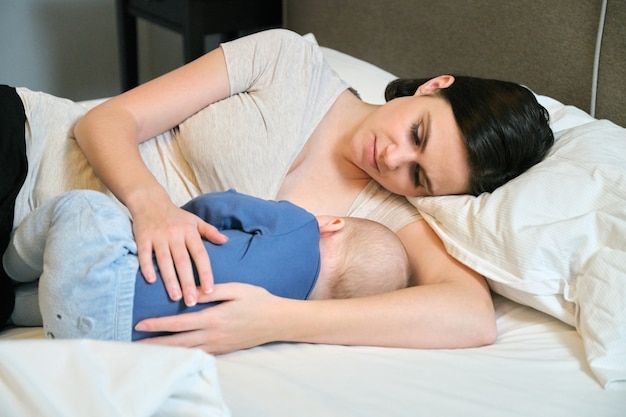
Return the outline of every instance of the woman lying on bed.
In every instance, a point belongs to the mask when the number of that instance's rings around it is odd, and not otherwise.
[[[147,320],[139,324],[139,330],[177,332],[173,335],[149,339],[154,343],[201,347],[210,352],[222,353],[274,341],[292,341],[386,346],[444,348],[478,346],[494,342],[496,334],[493,306],[485,279],[448,255],[439,239],[402,195],[411,196],[489,192],[541,160],[554,141],[546,113],[528,90],[515,84],[444,75],[424,82],[399,81],[388,88],[388,103],[382,106],[362,102],[328,66],[317,46],[286,30],[273,30],[228,43],[185,66],[108,101],[89,112],[74,128],[74,135],[97,177],[75,152],[67,151],[76,162],[63,155],[55,171],[26,182],[15,203],[15,223],[33,208],[22,201],[42,201],[69,188],[103,188],[99,180],[131,211],[142,271],[149,281],[154,277],[152,258],[154,252],[170,296],[192,305],[198,302],[229,301],[210,309],[184,315]],[[409,253],[414,286],[383,295],[347,300],[294,301],[276,297],[257,287],[241,284],[213,285],[209,262],[200,237],[219,243],[223,238],[214,228],[177,206],[202,192],[229,188],[261,197],[288,200],[312,212],[365,217],[383,223],[397,233]],[[37,94],[19,89],[32,127]],[[200,273],[201,289],[195,289],[191,260]],[[38,145],[62,153],[66,144],[51,145],[47,140]]]

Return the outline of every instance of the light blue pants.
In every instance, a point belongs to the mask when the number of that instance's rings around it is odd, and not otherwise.
[[[39,207],[26,217],[13,236],[3,260],[9,275],[20,281],[27,281],[40,275],[39,288],[39,305],[46,335],[51,338],[89,338],[105,340],[131,341],[134,290],[138,267],[137,250],[129,217],[111,198],[97,191],[78,190],[66,193]]]

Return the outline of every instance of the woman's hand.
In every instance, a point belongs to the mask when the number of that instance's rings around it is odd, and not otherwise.
[[[205,293],[211,292],[213,288],[213,276],[208,255],[202,241],[202,237],[216,244],[224,243],[227,239],[218,230],[195,215],[170,203],[148,207],[144,210],[133,213],[133,230],[138,249],[139,264],[142,272],[148,282],[153,283],[157,279],[151,254],[155,254],[159,269],[168,294],[172,300],[179,300],[183,297],[186,305],[191,306],[196,304],[198,297],[198,291],[193,272],[194,263],[199,276],[200,289]]]
[[[241,283],[215,284],[214,291],[209,294],[201,294],[197,302],[208,302],[223,301],[222,303],[197,312],[144,320],[136,325],[137,331],[172,332],[177,333],[172,335],[143,339],[142,343],[201,348],[209,353],[221,354],[252,347],[276,340],[273,335],[277,325],[272,318],[279,309],[280,303],[286,300],[271,294],[263,288]]]

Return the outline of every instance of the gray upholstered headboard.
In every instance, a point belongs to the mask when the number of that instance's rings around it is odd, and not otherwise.
[[[285,26],[299,33],[313,32],[321,44],[369,61],[399,76],[418,77],[450,73],[505,79],[522,83],[537,92],[576,106],[601,118],[606,118],[626,127],[626,0],[519,0],[513,1],[483,0],[286,0]],[[598,49],[598,33],[602,42]]]

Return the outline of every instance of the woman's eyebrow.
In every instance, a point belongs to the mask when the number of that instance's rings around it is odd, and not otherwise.
[[[431,113],[427,112],[424,117],[423,126],[424,135],[423,140],[420,147],[420,151],[423,153],[426,149],[430,137],[432,122]],[[426,189],[430,195],[434,195],[432,187],[432,183],[429,176],[422,164],[421,168],[424,179],[424,185]]]
[[[426,112],[426,113],[423,118],[422,124],[423,128],[423,139],[421,142],[421,152],[425,152],[424,151],[428,143],[430,137],[431,127],[431,116],[430,112]]]

